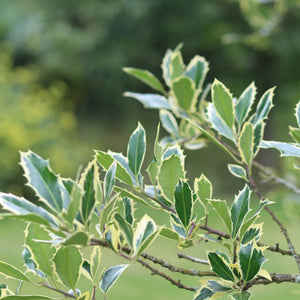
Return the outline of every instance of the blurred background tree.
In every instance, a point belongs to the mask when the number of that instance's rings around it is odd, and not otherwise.
[[[277,131],[272,133],[272,128],[267,128],[271,139],[286,137],[288,120],[284,118],[293,109],[300,96],[300,38],[300,6],[298,0],[216,0],[206,1],[154,0],[150,1],[136,0],[90,0],[86,1],[74,0],[15,1],[3,0],[1,4],[0,19],[0,42],[9,44],[12,50],[11,64],[13,69],[22,67],[26,69],[33,65],[38,74],[33,82],[51,93],[53,82],[59,81],[64,91],[49,97],[55,98],[55,108],[61,113],[69,104],[73,107],[78,126],[69,125],[68,129],[84,144],[91,148],[110,147],[117,151],[126,151],[121,148],[129,133],[136,126],[137,120],[154,130],[158,121],[156,113],[145,111],[141,106],[121,97],[124,90],[146,91],[143,85],[127,76],[120,70],[125,66],[137,67],[151,70],[155,75],[160,76],[160,59],[168,47],[174,48],[180,41],[184,43],[183,53],[187,62],[196,52],[205,57],[210,63],[212,71],[208,74],[208,82],[216,77],[226,84],[236,96],[253,80],[257,83],[259,96],[265,90],[275,85],[279,86],[275,97],[276,110],[271,113],[276,122]],[[211,149],[203,150],[201,155],[203,159],[197,164],[190,162],[192,169],[191,176],[201,173],[200,168],[206,168],[205,160],[211,154]],[[207,174],[217,178],[215,182],[225,189],[228,185],[216,171],[210,168]],[[57,148],[63,151],[67,148],[57,139],[55,143]],[[74,166],[83,161],[84,155],[79,155],[77,161],[75,156],[73,160]],[[33,148],[34,143],[28,140],[26,147]],[[55,123],[59,123],[60,117],[56,116]],[[118,118],[112,118],[111,114],[118,114]],[[25,146],[14,145],[17,150]],[[46,156],[55,157],[53,151]],[[37,93],[35,97],[44,102]],[[222,165],[222,160],[214,163]],[[43,151],[36,149],[43,156]],[[33,108],[29,105],[28,112]]]

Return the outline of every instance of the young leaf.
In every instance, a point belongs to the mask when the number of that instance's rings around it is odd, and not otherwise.
[[[12,278],[17,280],[21,280],[30,283],[32,283],[30,279],[21,271],[15,267],[5,262],[0,261],[0,273],[7,277]]]
[[[133,199],[127,198],[129,197],[126,197],[122,198],[122,199],[124,207],[124,213],[126,221],[131,225],[133,224],[134,218],[134,204],[132,200]]]
[[[45,274],[50,277],[51,277],[53,273],[53,269],[51,260],[55,253],[55,248],[51,244],[38,242],[37,240],[51,240],[49,233],[42,227],[36,224],[30,223],[27,227],[25,233],[25,244],[30,250],[32,254],[32,258],[37,265],[37,269],[41,270]]]
[[[133,76],[140,80],[154,89],[162,93],[165,93],[165,91],[162,85],[158,79],[150,72],[146,70],[139,69],[133,68],[123,68],[123,72],[124,71],[128,74]]]
[[[234,134],[232,130],[219,116],[217,112],[213,103],[209,103],[207,107],[207,112],[206,112],[208,120],[209,120],[212,126],[218,133],[235,142],[235,138]]]
[[[21,152],[21,165],[24,169],[25,175],[28,181],[28,185],[33,188],[40,200],[44,202],[48,206],[55,211],[59,212],[62,211],[63,206],[63,202],[59,178],[51,169],[49,165],[49,161],[43,159],[35,153],[28,151],[27,153]]]
[[[218,254],[214,252],[209,252],[208,255],[209,262],[214,273],[222,279],[234,282],[234,276],[228,264],[224,261],[223,257]]]
[[[156,160],[156,161],[160,162],[161,160],[163,149],[162,145],[159,142],[160,125],[160,122],[157,127],[156,138],[155,137],[154,150],[154,156]]]
[[[184,168],[179,157],[179,156],[173,154],[172,156],[167,158],[168,159],[163,160],[158,172],[158,181],[159,187],[164,197],[171,202],[173,202],[173,197],[175,189],[176,186],[179,181],[179,180],[184,178]]]
[[[227,292],[232,290],[232,288],[223,285],[218,282],[213,280],[209,280],[208,283],[208,288],[212,290],[214,293],[221,292]]]
[[[153,240],[157,235],[159,231],[155,223],[148,215],[144,215],[140,222],[137,225],[136,229],[134,233],[133,242],[133,256],[138,257]]]
[[[265,124],[265,123],[266,122],[262,121],[258,123],[257,124],[254,129],[254,137],[253,154],[253,159],[256,156],[259,150],[259,147],[263,139]]]
[[[66,187],[70,195],[71,199],[71,201],[68,207],[67,211],[64,215],[64,217],[71,225],[74,220],[80,208],[80,206],[82,198],[82,190],[79,184],[76,182],[69,179],[70,180],[64,181],[63,182],[63,183]]]
[[[113,189],[115,182],[116,167],[116,163],[114,163],[109,169],[106,174],[104,180],[104,203],[106,203],[109,199],[113,190]]]
[[[147,172],[149,176],[150,180],[154,187],[155,185],[156,187],[156,181],[158,173],[160,163],[158,161],[154,161],[154,159],[149,165],[147,169]]]
[[[93,280],[95,283],[97,280],[97,276],[99,276],[99,271],[101,270],[100,266],[101,258],[101,248],[99,247],[94,247],[91,256],[91,272]]]
[[[167,49],[167,50],[163,58],[161,66],[163,75],[163,78],[166,84],[170,87],[171,79],[170,69],[171,59],[172,53],[173,53],[171,49]]]
[[[246,172],[244,168],[238,165],[232,164],[228,164],[228,169],[233,176],[244,179],[245,180],[247,180],[247,176]]]
[[[178,233],[171,229],[166,227],[162,227],[160,232],[160,236],[173,240],[177,241],[181,241],[180,240]]]
[[[239,260],[243,277],[246,283],[247,282],[253,279],[258,273],[262,265],[266,259],[264,257],[261,251],[256,246],[255,247],[253,242],[245,245],[241,245],[239,253]]]
[[[246,216],[250,210],[249,207],[249,203],[251,192],[247,184],[245,186],[242,191],[241,190],[237,196],[236,196],[231,208],[232,231],[232,237],[235,238]]]
[[[226,226],[229,231],[231,230],[231,221],[229,211],[225,200],[221,200],[211,199],[210,202],[214,209],[217,213],[223,222]]]
[[[253,122],[254,126],[260,122],[260,121],[265,119],[266,117],[267,119],[268,114],[273,106],[273,102],[272,101],[274,94],[274,89],[276,88],[272,88],[270,89],[264,93],[260,100],[258,104]]]
[[[180,136],[179,135],[179,130],[177,122],[175,118],[172,113],[166,110],[160,110],[159,114],[162,125],[165,129],[168,132],[172,135],[176,137]]]
[[[89,238],[88,234],[84,232],[75,232],[67,238],[60,244],[66,246],[74,245],[87,246]]]
[[[279,151],[281,155],[280,154],[281,157],[285,156],[289,156],[300,157],[300,147],[290,143],[281,142],[271,141],[262,141],[260,145],[260,148],[268,149],[269,148],[273,148]]]
[[[235,300],[248,300],[250,299],[252,294],[251,293],[250,291],[242,291],[242,292],[231,295],[231,298]]]
[[[211,199],[212,195],[212,191],[213,191],[211,182],[210,182],[204,174],[201,174],[200,178],[196,178],[194,182],[194,190],[199,200],[203,205],[205,208],[205,212],[207,215],[208,211],[208,199]]]
[[[235,116],[233,102],[231,92],[225,87],[226,86],[216,79],[215,80],[212,86],[212,97],[213,103],[217,112],[221,118],[229,127],[232,131],[234,128],[234,120]]]
[[[125,220],[124,219],[120,214],[116,213],[115,215],[114,213],[114,217],[117,223],[120,230],[124,235],[126,239],[129,246],[132,247],[133,243],[133,231],[131,225]]]
[[[89,163],[89,164],[83,173],[80,180],[80,185],[84,193],[82,200],[80,214],[81,212],[81,217],[85,224],[87,223],[91,216],[95,207],[96,203],[96,195],[95,191],[97,184],[99,176],[98,168],[95,162],[94,161]]]
[[[14,215],[20,218],[31,222],[36,223],[57,229],[60,227],[54,216],[41,207],[35,205],[22,197],[18,197],[12,194],[0,193],[0,203],[3,209],[13,213],[12,218]],[[0,217],[5,217],[5,214],[1,213]]]
[[[129,166],[134,175],[137,176],[140,172],[141,166],[143,162],[145,154],[146,146],[146,140],[145,131],[141,124],[139,123],[137,128],[136,129],[132,134],[129,140],[127,155],[128,157]]]
[[[240,136],[239,141],[239,151],[241,155],[242,160],[245,162],[249,169],[250,172],[251,170],[252,161],[253,157],[254,139],[254,130],[253,126],[250,122],[246,122],[243,126]]]
[[[254,82],[252,82],[245,90],[240,97],[237,102],[236,107],[236,117],[239,128],[240,128],[244,121],[246,120],[254,101],[256,93],[256,88]]]
[[[11,295],[7,296],[1,297],[1,300],[56,300],[56,298],[38,295]]]
[[[178,216],[185,228],[189,225],[192,213],[192,194],[191,190],[189,186],[186,182],[180,180],[175,189],[174,195],[175,201],[175,208]]]
[[[143,104],[145,108],[156,109],[165,109],[170,110],[172,109],[166,97],[156,94],[145,94],[129,92],[127,92],[123,94],[125,97],[129,97],[133,98],[137,100]]]
[[[261,237],[262,231],[262,227],[263,223],[260,224],[252,225],[252,227],[246,231],[242,238],[241,242],[242,244],[246,244],[255,239],[259,238],[260,235]]]
[[[104,272],[101,279],[99,286],[101,290],[104,294],[108,294],[107,293],[111,287],[123,272],[129,265],[119,265],[111,267]]]
[[[194,81],[197,92],[199,93],[202,91],[202,87],[207,73],[209,69],[208,64],[204,57],[203,57],[196,55],[190,62],[186,69],[185,73],[185,77],[186,76],[190,78]]]
[[[171,56],[170,69],[170,79],[173,81],[179,77],[183,75],[184,69],[185,68],[183,60],[182,55],[179,49],[177,51],[176,48]]]
[[[295,110],[295,114],[298,126],[299,128],[300,126],[300,101],[299,101],[296,106]]]
[[[298,128],[294,128],[296,127],[289,126],[289,132],[292,137],[296,143],[300,143],[300,129]]]
[[[82,257],[79,250],[76,248],[68,246],[70,247],[64,247],[59,249],[55,255],[53,259],[55,266],[56,271],[59,277],[64,284],[69,287],[73,290],[77,290],[76,289],[77,282],[79,278],[79,270],[82,263]]]
[[[213,293],[215,292],[213,292],[209,289],[205,287],[201,289],[200,289],[198,293],[197,293],[193,299],[194,300],[203,300],[208,299],[215,294]]]
[[[175,98],[175,103],[181,108],[186,111],[194,111],[197,99],[196,96],[195,85],[193,81],[190,78],[186,77],[181,77],[174,81],[174,82],[172,87]]]

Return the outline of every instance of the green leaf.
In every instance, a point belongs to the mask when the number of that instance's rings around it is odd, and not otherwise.
[[[163,160],[158,172],[158,181],[159,187],[164,197],[171,202],[173,202],[173,199],[175,188],[180,179],[184,179],[184,168],[178,155],[173,154],[172,156],[167,158],[168,159]]]
[[[221,118],[228,126],[232,131],[234,128],[234,123],[235,113],[231,92],[225,87],[226,86],[216,79],[215,80],[212,86],[212,97],[213,103],[217,112]]]
[[[137,257],[145,250],[159,233],[158,227],[157,227],[155,223],[148,215],[144,215],[140,222],[137,225],[136,229],[134,233],[133,242],[133,254],[136,258]]]
[[[228,264],[224,261],[223,257],[218,254],[214,252],[209,252],[208,255],[209,262],[214,273],[222,279],[234,282],[234,276]]]
[[[205,287],[200,290],[199,291],[195,296],[193,299],[194,300],[203,300],[208,299],[215,294],[213,293],[215,292],[213,292],[209,289]]]
[[[180,180],[175,189],[174,195],[175,201],[175,208],[178,216],[185,228],[189,225],[191,219],[192,211],[192,194],[191,190],[189,186],[186,182]]]
[[[173,240],[177,241],[181,241],[180,240],[178,233],[171,229],[166,227],[162,227],[160,232],[160,236]]]
[[[21,152],[21,165],[24,169],[25,175],[28,181],[28,185],[33,188],[40,200],[44,202],[48,206],[52,209],[58,212],[62,211],[63,206],[63,202],[60,183],[59,178],[51,169],[49,165],[49,161],[43,159],[35,153],[28,151],[27,153]]]
[[[166,110],[160,110],[159,114],[162,125],[165,129],[168,132],[172,135],[176,137],[180,136],[179,135],[179,130],[177,122],[175,118],[172,113]]]
[[[166,97],[156,94],[145,94],[129,92],[127,92],[123,94],[125,97],[129,97],[133,98],[137,100],[143,104],[145,108],[156,109],[164,109],[171,110],[171,107]]]
[[[156,160],[156,161],[160,162],[161,160],[163,149],[163,148],[159,142],[160,125],[160,122],[157,127],[156,138],[155,137],[154,150],[154,156]]]
[[[214,209],[217,213],[223,222],[226,226],[229,231],[231,230],[231,221],[229,211],[225,200],[223,200],[211,199],[210,202]]]
[[[245,180],[247,180],[247,176],[246,172],[244,168],[238,165],[232,164],[228,164],[228,169],[233,176],[244,179]]]
[[[173,86],[172,87],[175,98],[175,103],[181,108],[186,111],[194,111],[197,100],[196,96],[195,85],[193,81],[190,78],[186,77],[180,77],[173,82]]]
[[[149,176],[150,180],[154,187],[155,185],[156,187],[156,180],[158,173],[160,163],[157,161],[152,161],[149,165],[147,169],[147,172]]]
[[[146,140],[145,131],[141,124],[139,123],[137,128],[136,129],[132,134],[129,140],[127,155],[128,157],[129,166],[134,175],[137,176],[140,172],[141,166],[143,162],[145,154],[146,148]]]
[[[55,249],[52,244],[39,242],[38,240],[51,240],[49,233],[42,227],[36,224],[29,223],[26,229],[25,234],[25,245],[29,248],[32,255],[32,258],[37,265],[37,269],[41,270],[45,274],[50,277],[51,277],[53,273],[53,269],[51,260],[55,253]]]
[[[269,148],[273,148],[279,151],[281,155],[280,154],[281,157],[285,156],[289,156],[300,157],[300,147],[297,146],[297,145],[290,143],[281,142],[271,141],[265,141],[265,140],[261,142],[260,147],[261,148],[267,149]]]
[[[22,197],[18,197],[14,195],[10,194],[0,193],[0,203],[3,209],[13,213],[13,215],[0,214],[0,218],[8,216],[15,217],[13,216],[29,221],[57,229],[60,227],[54,216],[41,207],[35,205]]]
[[[80,252],[77,248],[72,247],[64,247],[59,249],[55,255],[53,259],[55,266],[56,271],[59,277],[64,284],[70,288],[75,291],[80,272],[79,273],[80,267],[83,261]]]
[[[194,190],[199,200],[205,208],[205,212],[207,215],[208,211],[208,199],[211,199],[212,195],[212,191],[213,191],[211,182],[210,182],[204,174],[201,174],[200,178],[196,178],[194,182]]]
[[[299,128],[300,126],[300,101],[299,101],[296,106],[295,110],[295,114],[298,126]]]
[[[26,247],[24,247],[24,249],[22,253],[22,257],[24,262],[24,264],[27,268],[35,273],[36,273],[37,269],[36,271],[36,265],[32,258],[31,259],[31,254],[30,250]]]
[[[256,247],[255,247],[253,242],[245,245],[241,245],[239,253],[239,260],[242,272],[243,278],[244,279],[246,283],[247,282],[255,278],[255,277],[258,273],[262,265],[266,259],[264,257],[261,251]]]
[[[258,103],[255,115],[253,122],[254,126],[260,122],[260,121],[265,119],[266,117],[267,119],[268,114],[273,106],[273,104],[272,100],[274,95],[274,89],[276,88],[271,88],[263,94],[263,95]]]
[[[69,179],[69,180],[63,182],[67,189],[70,195],[71,201],[68,207],[67,211],[64,215],[64,217],[71,225],[74,220],[80,208],[80,206],[82,199],[83,194],[80,185],[76,182]]]
[[[126,239],[129,246],[132,247],[133,243],[133,230],[131,226],[120,214],[116,213],[115,215],[114,213],[114,217],[117,223],[119,228],[124,235]]]
[[[208,288],[212,290],[214,293],[221,292],[227,292],[232,290],[232,288],[223,285],[218,282],[213,280],[209,280],[208,283]]]
[[[87,233],[83,232],[76,232],[74,233],[64,240],[64,241],[60,244],[65,246],[76,245],[87,246],[89,239],[89,237]]]
[[[170,86],[171,79],[170,76],[171,76],[170,71],[171,58],[172,54],[173,53],[171,49],[167,49],[167,50],[163,58],[162,64],[161,66],[164,80],[167,85]]]
[[[111,287],[123,272],[129,265],[119,265],[111,267],[104,272],[101,279],[99,286],[101,290],[104,294],[108,294],[107,293]]]
[[[165,91],[162,85],[158,79],[150,72],[146,70],[139,69],[133,68],[123,68],[123,72],[124,70],[126,73],[135,77],[154,89],[160,92],[165,93]]]
[[[177,78],[183,75],[184,69],[185,68],[181,52],[180,51],[175,49],[171,56],[170,67],[170,79],[173,81]]]
[[[12,278],[17,280],[21,280],[30,283],[32,283],[30,279],[21,271],[15,267],[5,262],[0,261],[0,273],[7,277]]]
[[[266,122],[262,121],[257,124],[256,125],[254,129],[254,138],[253,155],[253,159],[256,156],[259,150],[259,147],[263,139],[265,124],[265,123]]]
[[[94,161],[93,161],[91,162],[90,162],[85,170],[82,175],[80,181],[80,185],[84,193],[83,197],[82,198],[81,209],[80,211],[82,219],[86,225],[89,220],[94,210],[96,203],[96,190],[99,178],[99,174],[98,167]]]
[[[134,218],[134,204],[132,200],[133,199],[127,198],[129,197],[126,197],[122,198],[122,199],[124,207],[124,213],[126,221],[131,225],[133,224]]]
[[[231,295],[232,299],[237,300],[246,300],[250,299],[252,294],[251,293],[250,291],[242,291],[242,292]]]
[[[46,296],[36,295],[8,295],[10,296],[1,297],[1,300],[59,300],[62,298],[57,299],[52,297],[50,298]]]
[[[300,128],[297,128],[289,126],[289,132],[292,137],[296,143],[300,143]]]
[[[242,94],[238,100],[236,104],[236,117],[239,128],[240,128],[243,123],[247,118],[253,104],[255,97],[256,93],[256,89],[255,84],[253,81],[245,90]]]
[[[249,203],[251,192],[247,184],[245,186],[242,191],[241,190],[237,196],[236,196],[231,208],[232,231],[232,237],[235,238],[240,228],[241,227],[246,216],[250,210],[249,207]]]
[[[235,138],[234,134],[232,130],[220,117],[217,112],[213,103],[209,103],[207,107],[207,117],[210,122],[212,126],[218,133],[235,142]]]
[[[241,242],[242,244],[246,244],[250,242],[251,240],[259,238],[259,237],[262,233],[262,225],[264,224],[260,223],[262,224],[257,224],[252,226],[251,228],[246,231],[242,238]]]
[[[93,247],[93,250],[91,256],[91,271],[92,277],[95,283],[97,280],[98,275],[99,277],[99,273],[101,269],[100,267],[101,259],[101,248],[99,247]]]
[[[205,58],[200,56],[196,55],[190,62],[187,67],[184,75],[190,78],[194,81],[196,89],[199,94],[202,90],[202,87],[207,73],[209,69],[208,64],[208,63]]]
[[[253,158],[254,138],[254,130],[253,126],[250,122],[246,122],[243,126],[240,136],[239,141],[239,150],[242,160],[246,163],[248,167],[250,172],[251,172],[251,167]]]
[[[107,171],[111,166],[116,159],[117,161],[116,178],[123,182],[132,186],[133,185],[133,181],[131,176],[130,173],[132,173],[130,169],[126,158],[119,155],[115,155],[116,157],[112,156],[116,153],[109,154],[102,151],[95,151],[96,155],[97,156],[95,156],[99,164]],[[132,176],[134,177],[133,173]],[[120,159],[123,158],[122,160]]]
[[[105,176],[104,181],[104,202],[106,203],[109,199],[113,190],[113,189],[115,182],[116,167],[116,163],[113,163],[109,169],[108,170]]]

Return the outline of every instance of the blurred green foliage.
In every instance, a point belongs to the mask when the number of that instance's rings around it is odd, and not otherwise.
[[[47,87],[42,86],[37,82],[40,75],[39,70],[33,67],[22,67],[14,68],[10,52],[4,48],[0,48],[0,158],[0,185],[2,189],[5,189],[18,191],[20,180],[20,171],[17,165],[19,158],[18,150],[38,149],[55,160],[55,164],[60,166],[67,175],[73,175],[76,171],[74,162],[79,162],[83,151],[84,147],[81,143],[75,140],[76,119],[71,109],[66,105],[64,105],[66,86],[62,82],[58,81]],[[73,146],[75,141],[76,147]]]
[[[300,96],[300,69],[298,65],[300,58],[300,9],[299,0],[201,0],[188,2],[179,0],[113,0],[109,1],[99,0],[82,1],[78,0],[50,0],[38,1],[28,0],[18,1],[2,0],[1,4],[0,17],[0,42],[9,43],[13,50],[13,65],[26,67],[33,64],[39,72],[37,80],[42,86],[50,86],[53,81],[60,80],[66,84],[66,97],[73,103],[81,135],[92,145],[101,140],[102,145],[120,150],[118,146],[124,144],[124,137],[134,128],[138,119],[154,130],[158,121],[157,115],[142,109],[140,105],[129,102],[120,95],[126,90],[134,90],[138,92],[148,92],[144,85],[127,77],[121,70],[124,66],[138,67],[142,66],[160,77],[161,71],[157,63],[168,47],[173,48],[180,42],[184,43],[183,53],[187,62],[196,52],[210,61],[212,71],[208,75],[208,83],[216,77],[229,87],[234,94],[238,95],[254,80],[258,85],[258,97],[265,90],[277,84],[275,101],[276,109],[270,113],[276,124],[276,133],[270,126],[266,128],[270,139],[288,139],[288,117]],[[210,150],[202,152],[202,164],[205,169],[205,158],[210,156]],[[269,164],[273,163],[272,158],[267,156]]]

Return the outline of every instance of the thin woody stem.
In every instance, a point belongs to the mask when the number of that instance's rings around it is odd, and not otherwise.
[[[62,290],[52,286],[46,283],[42,282],[39,284],[44,287],[57,292],[62,294],[67,298],[77,299],[76,296],[70,294]]]
[[[288,247],[297,264],[299,272],[300,274],[300,257],[297,253],[293,244],[287,231],[287,229],[274,213],[268,206],[264,206],[264,209],[267,211],[274,221],[279,227],[287,242]],[[245,165],[249,181],[249,183],[254,191],[260,199],[261,201],[265,201],[266,200],[260,192],[255,182],[253,177],[250,174],[248,167]]]
[[[181,253],[177,253],[178,258],[183,258],[196,263],[207,265],[209,265],[208,261],[206,260],[201,259],[193,257],[192,256]]]

